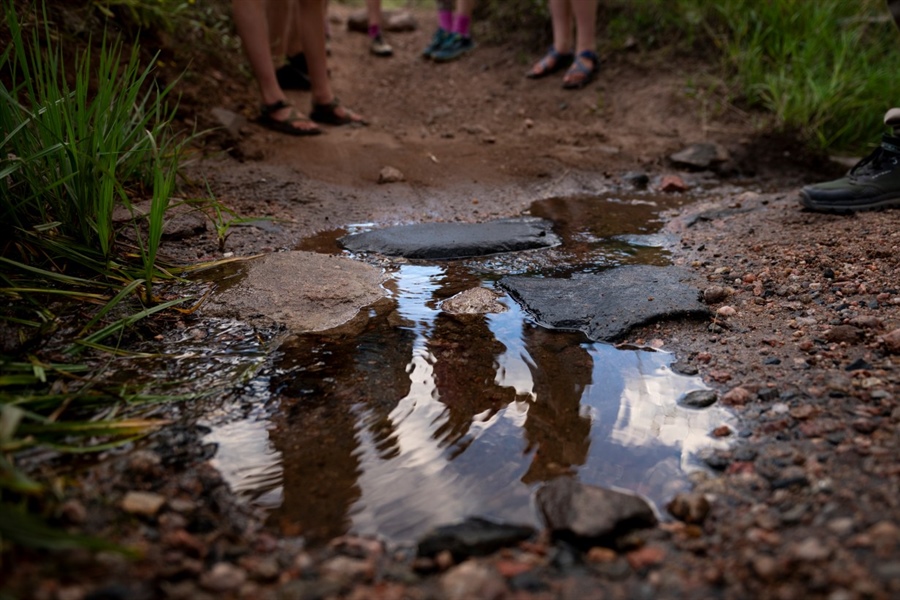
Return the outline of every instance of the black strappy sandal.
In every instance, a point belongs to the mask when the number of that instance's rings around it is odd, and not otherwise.
[[[369,125],[363,117],[344,107],[340,113],[337,109],[341,106],[339,101],[336,97],[330,103],[322,104],[313,103],[312,110],[309,117],[315,122],[338,126],[346,125],[363,126]]]
[[[283,100],[280,100],[274,103],[262,106],[261,110],[261,114],[258,121],[261,125],[271,130],[297,136],[312,136],[321,134],[322,130],[316,126],[307,118],[301,115],[288,103]],[[291,110],[286,119],[275,119],[272,114],[286,108],[290,108]],[[314,127],[302,128],[294,127],[298,123],[309,123]]]

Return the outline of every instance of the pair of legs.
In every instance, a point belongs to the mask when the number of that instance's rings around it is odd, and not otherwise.
[[[595,52],[596,42],[596,30],[597,0],[550,0],[553,36],[553,47],[526,75],[531,78],[539,78],[554,73],[571,65],[564,78],[564,88],[580,88],[592,81],[599,66],[599,60]]]
[[[284,91],[278,83],[275,66],[272,59],[272,45],[281,56],[291,56],[302,51],[306,56],[313,106],[333,106],[336,101],[328,75],[325,42],[325,10],[323,0],[232,0],[232,7],[236,28],[248,58],[261,95],[264,116],[272,124],[284,123],[285,127],[278,128],[288,133],[307,134],[318,132],[319,128],[308,120],[299,117],[289,103]],[[355,121],[363,120],[342,107],[334,107],[343,116]]]
[[[422,53],[423,57],[432,59],[438,62],[445,62],[455,59],[472,50],[475,46],[471,38],[471,23],[474,6],[474,0],[437,0],[437,7],[438,27],[431,41]]]

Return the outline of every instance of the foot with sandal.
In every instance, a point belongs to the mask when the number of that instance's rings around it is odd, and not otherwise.
[[[576,1],[572,0],[550,0],[553,34],[553,44],[545,55],[526,73],[526,77],[533,79],[543,78],[565,70],[562,87],[569,90],[581,89],[593,82],[599,71],[600,61],[595,51],[597,0]],[[573,39],[573,27],[575,34]]]
[[[333,125],[366,125],[365,119],[353,111],[343,107],[332,92],[328,74],[326,53],[324,5],[318,0],[233,0],[232,5],[236,28],[242,42],[260,91],[262,106],[258,123],[271,130],[297,136],[313,136],[323,133],[317,123]],[[313,103],[309,117],[303,115],[288,101],[280,81],[295,89],[305,87],[291,85],[294,81],[287,81],[284,74],[277,71],[272,59],[274,49],[276,55],[293,57],[302,56],[304,65],[289,62],[290,67],[298,71],[301,66],[305,66]]]

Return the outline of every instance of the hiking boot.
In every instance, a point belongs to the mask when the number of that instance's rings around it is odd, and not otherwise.
[[[802,188],[800,202],[806,208],[821,212],[846,212],[900,206],[900,138],[885,134],[879,147],[853,167],[845,177],[836,180],[808,186]]]
[[[852,168],[845,177],[832,181],[804,187],[800,193],[800,201],[803,206],[815,211],[826,212],[846,212],[896,206],[900,208],[900,108],[892,108],[884,115],[884,124],[892,129],[893,135],[883,135],[881,145]]]
[[[459,34],[452,34],[438,50],[432,53],[431,58],[436,62],[448,62],[456,59],[475,48],[475,44],[470,37],[465,37]]]
[[[393,47],[384,40],[382,35],[380,34],[371,39],[370,53],[379,57],[389,57],[393,55]]]
[[[438,28],[433,35],[432,39],[427,47],[423,50],[422,55],[423,57],[428,59],[432,58],[434,53],[438,51],[452,34],[446,30]]]

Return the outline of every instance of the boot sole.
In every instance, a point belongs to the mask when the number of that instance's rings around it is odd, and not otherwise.
[[[864,200],[857,202],[841,203],[825,201],[818,201],[809,196],[806,192],[800,191],[800,204],[804,207],[813,211],[831,213],[844,213],[900,207],[900,196],[892,194],[886,195]]]

